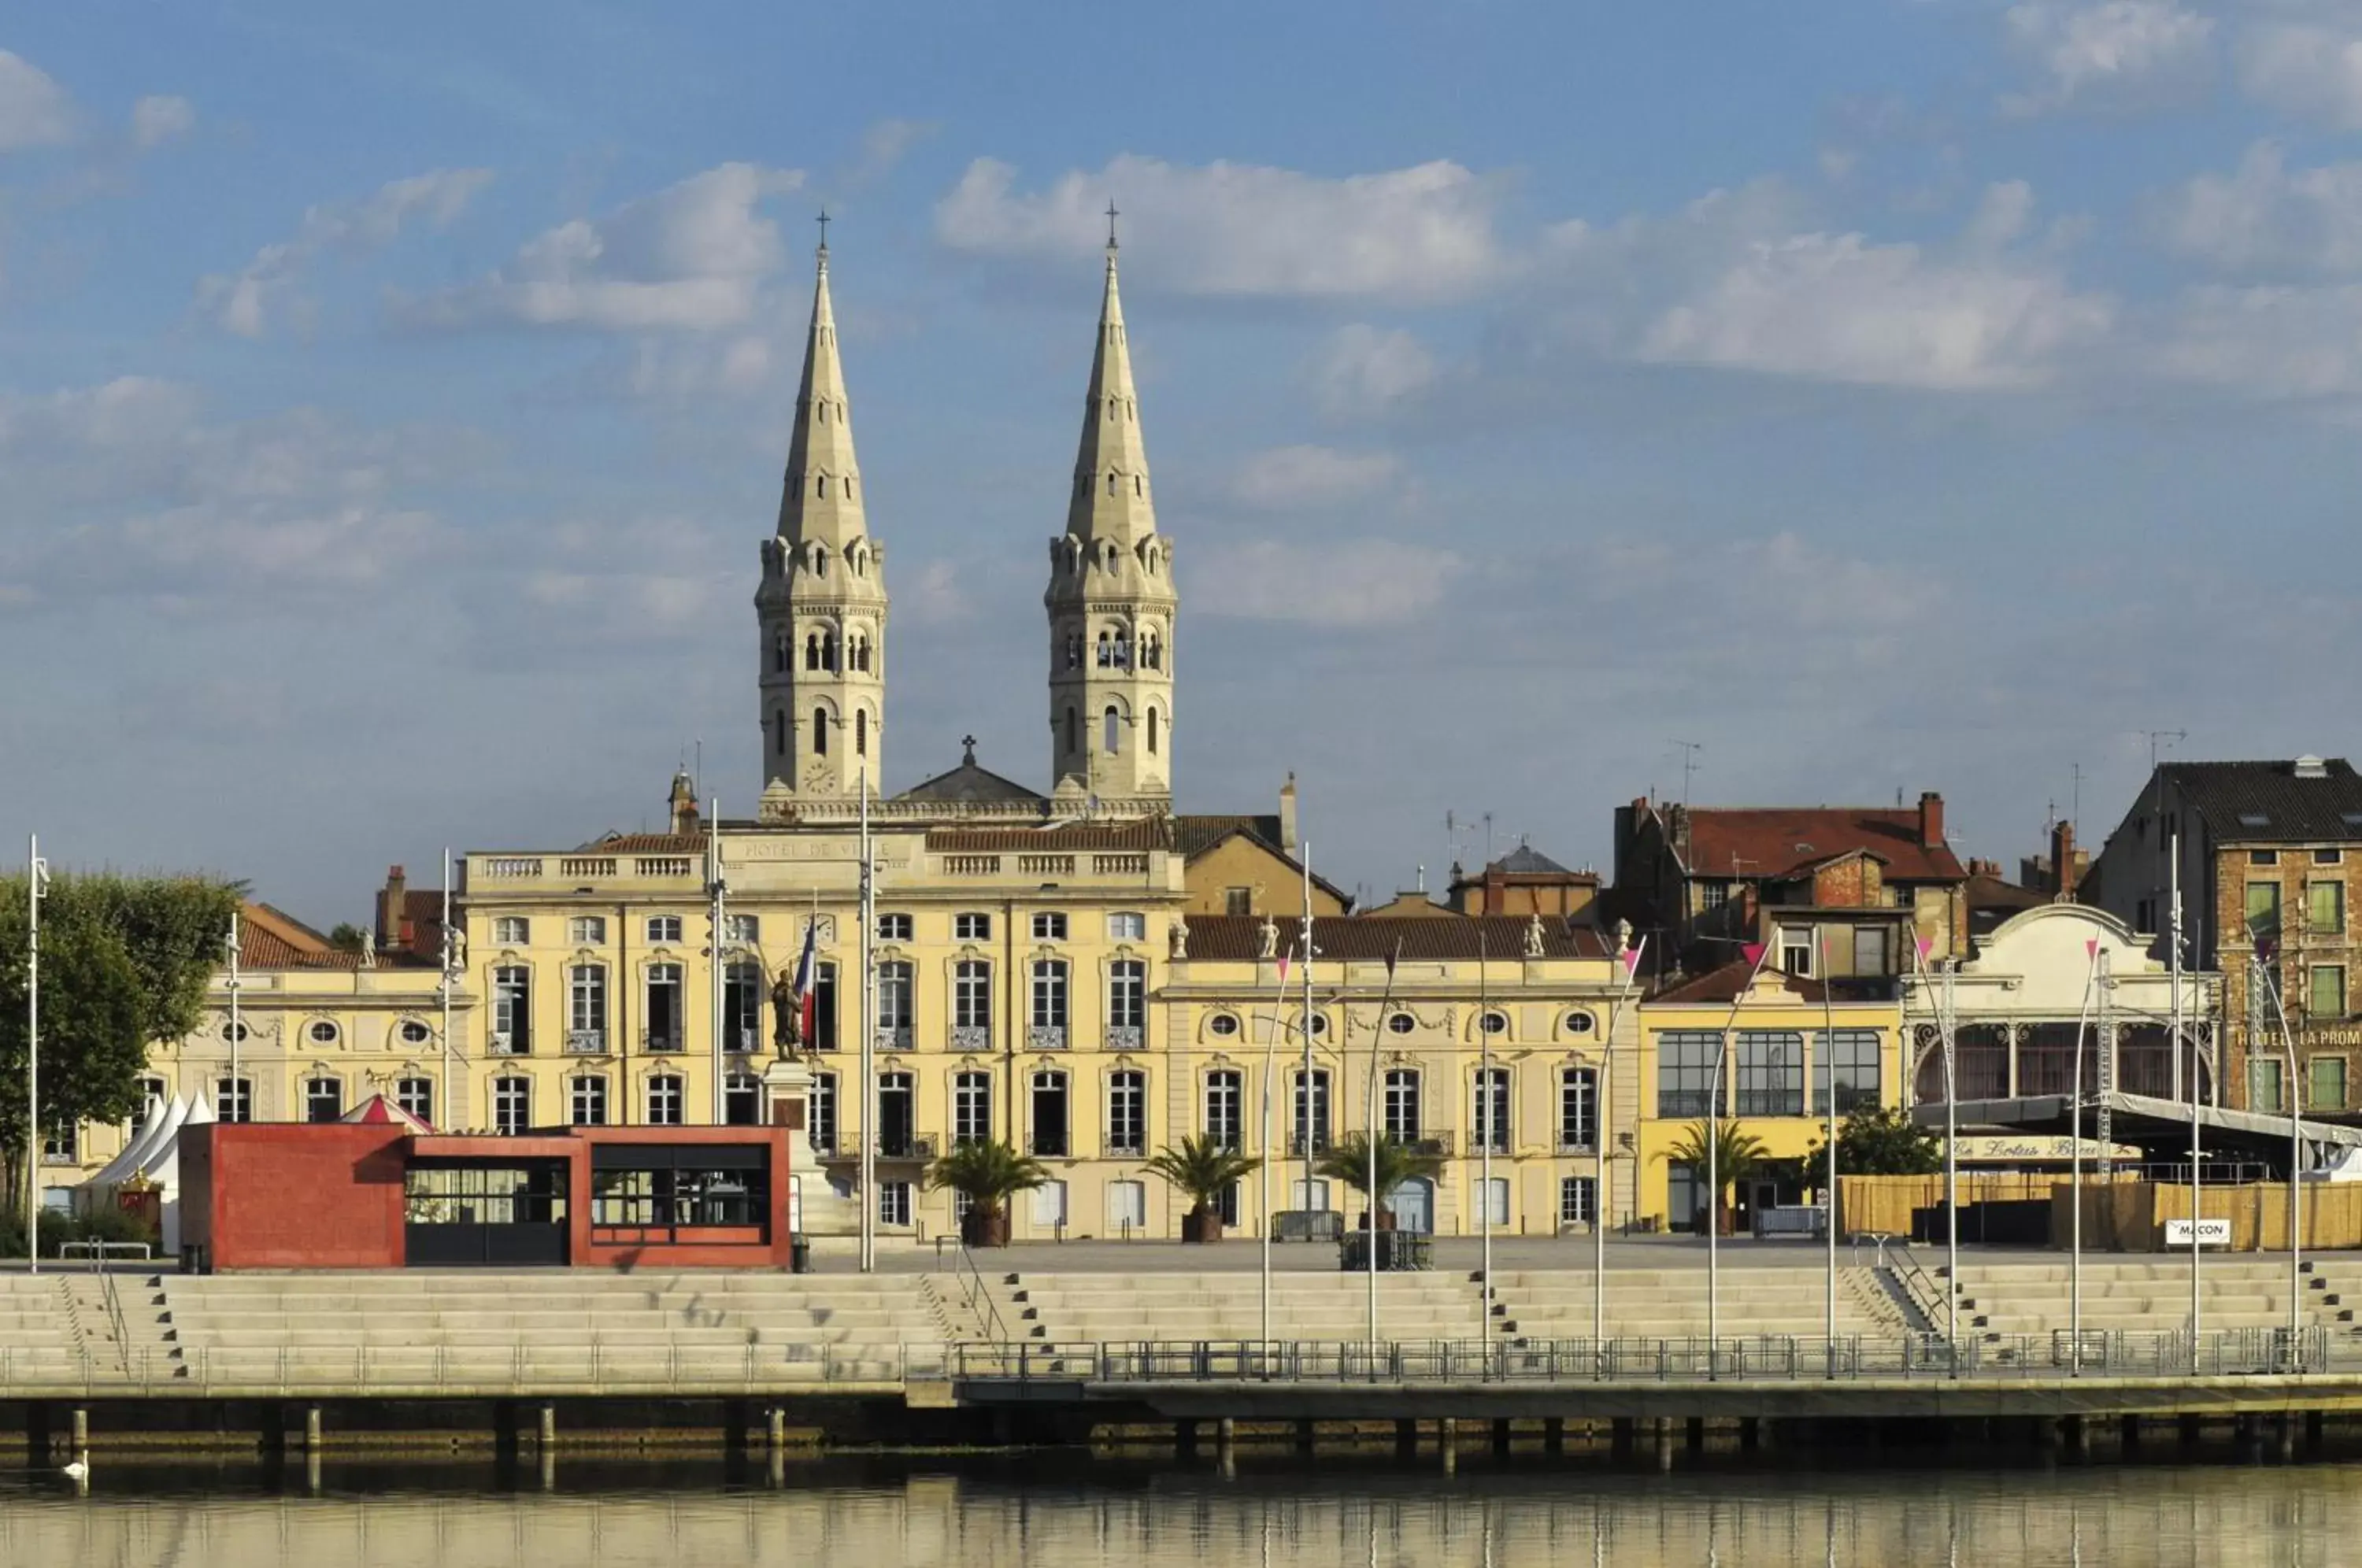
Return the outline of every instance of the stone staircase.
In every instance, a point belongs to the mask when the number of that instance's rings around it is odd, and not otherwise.
[[[1702,1337],[1708,1332],[1707,1272],[1701,1266],[1610,1269],[1606,1278],[1605,1335],[1595,1320],[1595,1282],[1590,1270],[1496,1270],[1495,1320],[1497,1333],[1517,1341]],[[1722,1335],[1823,1337],[1829,1330],[1825,1267],[1748,1263],[1720,1271],[1717,1323]],[[1847,1266],[1838,1271],[1838,1334],[1894,1337],[1913,1331],[1904,1312],[1873,1269]]]
[[[1991,1342],[2011,1336],[2065,1333],[2073,1320],[2070,1262],[2063,1260],[2034,1263],[1964,1262],[1957,1287],[1964,1339],[1971,1331]],[[2190,1272],[2187,1258],[2086,1259],[2082,1266],[2081,1325],[2084,1332],[2178,1332],[2187,1328],[2190,1317]],[[2278,1330],[2290,1322],[2290,1277],[2285,1260],[2208,1255],[2200,1270],[2201,1317],[2205,1331]],[[2316,1264],[2305,1264],[2299,1305],[2304,1322],[2355,1330],[2352,1304],[2362,1286],[2362,1264],[2345,1265],[2345,1289],[2333,1289]]]
[[[998,1310],[1013,1337],[1068,1342],[1254,1341],[1265,1338],[1261,1276],[1253,1272],[1154,1275],[1013,1273],[992,1278]],[[1363,1340],[1367,1332],[1367,1279],[1362,1274],[1285,1272],[1274,1275],[1269,1338],[1282,1341],[1351,1342]],[[1381,1335],[1386,1340],[1474,1339],[1481,1334],[1482,1310],[1477,1285],[1463,1275],[1434,1273],[1391,1273],[1379,1275]]]

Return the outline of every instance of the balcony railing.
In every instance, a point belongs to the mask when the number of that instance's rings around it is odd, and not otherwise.
[[[1448,1157],[1453,1154],[1454,1139],[1450,1132],[1418,1134],[1408,1140],[1418,1153],[1424,1155]]]
[[[561,876],[572,878],[612,878],[616,876],[618,862],[613,856],[577,856],[561,858],[559,867]]]
[[[907,1051],[913,1048],[913,1031],[909,1025],[897,1026],[880,1026],[874,1031],[874,1044],[876,1049],[890,1051]]]
[[[1141,1025],[1110,1025],[1106,1027],[1104,1034],[1104,1048],[1110,1051],[1136,1051],[1142,1048],[1144,1031]]]
[[[1064,1050],[1067,1047],[1068,1030],[1065,1024],[1033,1024],[1028,1030],[1028,1048],[1032,1050]]]
[[[659,1033],[644,1032],[642,1035],[642,1046],[644,1051],[653,1054],[679,1053],[685,1048],[683,1037],[679,1033]]]
[[[913,1134],[899,1138],[882,1137],[877,1140],[877,1154],[879,1159],[931,1161],[937,1157],[937,1140],[935,1136]]]
[[[1316,1154],[1326,1153],[1331,1145],[1330,1133],[1323,1129],[1310,1133],[1310,1153]],[[1306,1134],[1300,1131],[1290,1132],[1288,1141],[1288,1151],[1291,1154],[1299,1156],[1307,1153],[1306,1144]]]
[[[641,877],[662,878],[681,878],[692,875],[696,868],[692,858],[686,856],[645,856],[635,858],[635,873]]]
[[[1037,1135],[1029,1138],[1028,1153],[1035,1157],[1065,1158],[1070,1156],[1071,1141],[1064,1135]]]
[[[1556,1142],[1556,1152],[1561,1154],[1589,1154],[1596,1152],[1597,1143],[1595,1132],[1577,1132],[1571,1134],[1562,1129]]]
[[[1144,853],[1117,853],[1113,854],[1098,854],[1093,856],[1093,870],[1098,875],[1145,875],[1149,867],[1149,856]]]
[[[957,877],[989,877],[999,875],[1001,858],[996,855],[952,855],[944,857],[943,866],[946,875]]]
[[[568,1032],[566,1042],[567,1053],[576,1055],[597,1055],[605,1053],[608,1047],[605,1029],[574,1029]]]
[[[1030,876],[1073,876],[1076,866],[1076,857],[1070,854],[1034,854],[1019,856],[1019,867],[1021,874]]]
[[[510,1032],[495,1032],[490,1037],[488,1043],[489,1055],[504,1056],[517,1056],[530,1054],[530,1038]]]
[[[537,856],[493,856],[483,862],[484,874],[491,878],[538,878],[543,873],[543,861]]]
[[[988,1025],[954,1025],[950,1032],[952,1050],[959,1052],[983,1052],[991,1050],[991,1032]]]
[[[1103,1145],[1103,1156],[1109,1158],[1145,1158],[1146,1149],[1144,1137],[1109,1137]]]
[[[1489,1142],[1490,1152],[1496,1154],[1508,1154],[1512,1149],[1511,1139],[1506,1131],[1488,1133],[1481,1129],[1470,1134],[1467,1143],[1468,1152],[1473,1154],[1485,1152]]]

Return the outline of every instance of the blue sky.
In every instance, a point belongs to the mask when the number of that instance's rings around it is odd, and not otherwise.
[[[1163,527],[1178,547],[1176,778],[1184,810],[1265,810],[1293,767],[1321,870],[1382,892],[1450,859],[1445,812],[1604,869],[1615,803],[1682,785],[1676,738],[1703,741],[1694,799],[1728,804],[1947,794],[1959,846],[2014,862],[2081,786],[2086,839],[2114,826],[2162,728],[2192,757],[2348,752],[2354,728],[2362,309],[2362,7],[2345,0],[1837,0],[1752,6],[1339,5],[1125,7],[87,4],[16,14],[0,59],[0,830],[72,861],[221,868],[316,922],[359,917],[383,866],[457,847],[564,845],[653,820],[683,748],[702,740],[707,790],[743,812],[758,788],[751,591],[776,502],[822,204],[870,512],[894,599],[886,763],[896,786],[949,766],[971,731],[988,766],[1045,783],[1043,542],[1062,524],[1108,199],[1123,208],[1126,294]]]

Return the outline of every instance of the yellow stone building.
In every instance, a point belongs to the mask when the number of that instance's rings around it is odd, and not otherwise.
[[[204,1030],[156,1053],[163,1087],[266,1120],[330,1116],[379,1091],[441,1127],[509,1132],[555,1124],[753,1121],[766,1115],[764,1073],[787,1048],[811,1075],[801,1217],[814,1234],[850,1229],[867,1202],[888,1234],[938,1235],[954,1224],[951,1196],[924,1189],[926,1164],[959,1140],[1006,1139],[1043,1159],[1054,1181],[1013,1213],[1017,1237],[1177,1235],[1181,1204],[1142,1168],[1159,1148],[1207,1132],[1274,1157],[1273,1208],[1347,1210],[1349,1198],[1295,1162],[1370,1119],[1374,1065],[1379,1124],[1444,1156],[1443,1175],[1397,1198],[1406,1222],[1468,1233],[1483,1221],[1531,1235],[1594,1222],[1603,1161],[1617,1173],[1610,1217],[1636,1202],[1624,1127],[1639,1102],[1639,1026],[1617,936],[1595,923],[1595,879],[1524,852],[1485,869],[1450,906],[1409,896],[1360,919],[1343,892],[1304,870],[1292,778],[1272,814],[1195,815],[1175,812],[1180,649],[1172,542],[1158,529],[1111,243],[1065,526],[1049,543],[1045,591],[1046,790],[1036,790],[979,765],[972,740],[958,765],[898,794],[884,792],[891,597],[857,459],[823,247],[778,516],[756,579],[756,705],[764,756],[755,812],[716,823],[688,778],[675,779],[665,832],[469,852],[457,867],[448,1038],[443,1029],[444,944],[436,897],[390,883],[369,955],[348,955],[273,914],[278,947],[242,965],[240,1086],[228,1085],[226,977]],[[815,961],[811,1033],[785,1029],[807,940]],[[1229,1203],[1245,1234],[1264,1224],[1260,1180]],[[876,1147],[876,1189],[855,1192],[864,1140]],[[876,922],[862,929],[865,822]],[[860,1077],[864,1032],[876,1049],[875,1105]],[[1303,918],[1314,919],[1308,1021]]]
[[[1831,1072],[1839,1117],[1858,1103],[1903,1106],[1908,1087],[1900,1003],[1893,999],[1851,999],[1831,994],[1823,982],[1739,960],[1657,993],[1640,1005],[1635,1067],[1643,1110],[1636,1131],[1640,1197],[1635,1216],[1643,1229],[1699,1229],[1709,1200],[1705,1172],[1675,1159],[1675,1150],[1705,1117],[1718,1086],[1720,1115],[1760,1143],[1770,1161],[1796,1161],[1827,1133]],[[1798,1201],[1798,1186],[1767,1174],[1736,1185],[1733,1198],[1740,1228],[1759,1206]]]

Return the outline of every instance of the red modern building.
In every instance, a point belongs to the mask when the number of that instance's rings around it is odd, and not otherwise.
[[[196,1271],[476,1265],[781,1267],[790,1264],[789,1132],[785,1127],[561,1127],[510,1136],[444,1134],[392,1121],[320,1123],[214,1123],[185,1130],[179,1149],[183,1265]]]

